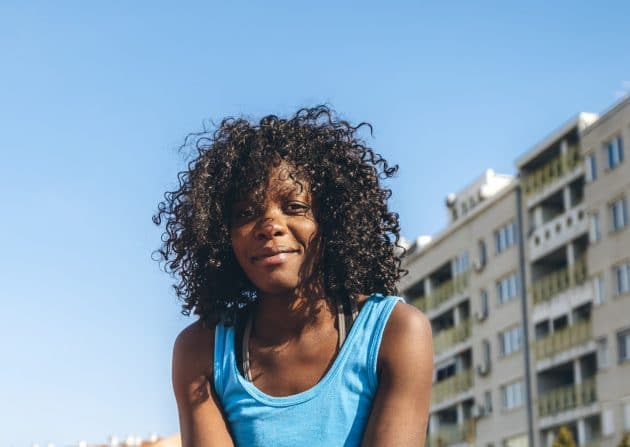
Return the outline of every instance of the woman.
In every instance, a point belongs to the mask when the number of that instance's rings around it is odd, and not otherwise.
[[[289,120],[267,115],[256,125],[244,119],[225,119],[214,132],[192,135],[198,153],[179,177],[179,189],[166,194],[153,221],[166,226],[160,253],[169,271],[179,277],[174,289],[183,301],[183,313],[199,315],[199,320],[182,331],[175,342],[173,357],[173,383],[179,414],[183,447],[246,446],[424,446],[432,375],[432,349],[430,325],[422,313],[395,296],[397,279],[401,276],[398,216],[386,207],[391,192],[381,186],[380,179],[392,177],[397,171],[356,136],[363,124],[356,127],[336,118],[329,108],[322,106],[299,111]]]

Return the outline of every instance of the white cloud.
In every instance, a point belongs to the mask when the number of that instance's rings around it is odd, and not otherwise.
[[[619,99],[626,97],[629,93],[628,91],[618,90],[614,92],[615,97]]]
[[[621,85],[622,89],[626,90],[630,90],[630,81],[628,80],[623,80],[622,82],[621,80]]]

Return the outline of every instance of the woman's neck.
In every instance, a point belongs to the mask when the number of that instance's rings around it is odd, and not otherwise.
[[[267,345],[280,345],[300,337],[303,333],[320,328],[334,325],[337,312],[331,300],[322,295],[314,299],[315,295],[307,296],[296,293],[292,294],[262,294],[254,311],[252,333],[260,344]]]

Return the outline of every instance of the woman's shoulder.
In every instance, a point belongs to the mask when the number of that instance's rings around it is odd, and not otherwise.
[[[430,322],[424,313],[416,307],[405,302],[402,298],[394,307],[389,318],[387,326],[391,336],[419,335],[421,334],[430,335],[431,329]],[[394,299],[399,297],[390,297]]]
[[[430,322],[423,312],[414,306],[403,301],[397,303],[393,309],[386,324],[379,353],[379,361],[383,364],[388,364],[397,363],[400,359],[400,352],[408,350],[414,351],[432,351],[432,332]]]
[[[215,324],[210,325],[199,319],[185,328],[179,333],[175,340],[173,350],[173,371],[177,369],[181,372],[186,372],[185,376],[194,375],[200,375],[211,376],[213,367],[213,352],[215,333]]]
[[[182,441],[182,445],[188,446],[209,445],[234,446],[230,436],[228,424],[221,412],[220,401],[215,391],[211,378],[213,373],[213,350],[215,325],[209,326],[198,320],[182,330],[175,340],[173,354],[172,379],[174,392],[178,407]]]

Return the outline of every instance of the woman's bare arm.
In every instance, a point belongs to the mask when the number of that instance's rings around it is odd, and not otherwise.
[[[385,329],[379,352],[378,368],[379,384],[362,443],[362,447],[383,447],[387,446],[408,447],[424,447],[428,417],[432,379],[433,357],[431,326],[426,317],[414,307],[400,302],[394,308]]]
[[[190,325],[179,334],[175,342],[173,352],[172,375],[173,387],[178,407],[182,447],[234,447],[227,422],[221,410],[218,398],[208,379],[213,377],[213,360],[214,330],[207,330],[199,321]]]

